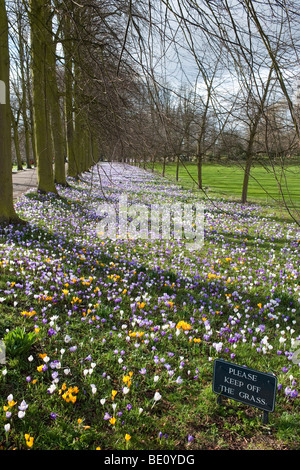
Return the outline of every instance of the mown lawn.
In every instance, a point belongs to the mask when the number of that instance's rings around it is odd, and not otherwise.
[[[283,205],[283,197],[289,207],[293,207],[300,208],[300,166],[292,165],[285,167],[284,170],[277,165],[274,170],[271,166],[254,165],[251,170],[251,176],[249,181],[248,196],[248,200],[251,202],[267,203],[273,205]],[[203,163],[203,187],[209,196],[225,197],[229,197],[240,200],[241,197],[244,173],[241,165],[235,164],[229,166]],[[180,165],[179,174],[179,182],[186,187],[197,188],[197,168],[196,164],[188,162]],[[168,163],[166,166],[166,176],[176,178],[176,163]],[[157,163],[154,169],[161,174],[163,165]]]
[[[117,165],[115,174],[107,169],[99,183],[96,171],[84,174],[84,181],[69,180],[70,188],[59,188],[59,196],[31,193],[18,200],[16,209],[28,225],[2,227],[0,233],[0,335],[6,347],[6,360],[0,369],[0,392],[1,412],[0,441],[2,449],[41,450],[145,450],[300,449],[299,379],[300,369],[293,359],[300,338],[298,322],[300,310],[299,261],[300,230],[294,223],[276,219],[255,203],[243,207],[237,202],[217,199],[205,200],[205,242],[201,250],[190,252],[184,243],[174,240],[102,239],[97,236],[97,207],[103,203],[117,201],[120,194],[127,194],[130,201],[146,204],[159,203],[171,207],[180,200],[195,202],[196,194],[152,173],[133,167]],[[216,357],[276,375],[278,382],[275,412],[271,413],[268,425],[262,423],[262,410],[233,401],[225,400],[224,406],[219,406],[212,390],[213,364]]]

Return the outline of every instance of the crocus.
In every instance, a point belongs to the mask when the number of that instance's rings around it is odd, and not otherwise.
[[[20,411],[25,411],[28,407],[28,405],[24,399],[20,404],[18,408],[19,408]]]
[[[25,434],[25,437],[26,443],[28,447],[32,447],[34,439],[34,438],[29,435],[30,434]]]

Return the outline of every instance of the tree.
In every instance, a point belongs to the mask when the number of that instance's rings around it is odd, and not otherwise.
[[[48,26],[47,22],[51,15],[51,4],[50,0],[31,0],[29,17],[30,21],[31,37],[31,64],[33,95],[33,119],[37,160],[37,168],[38,190],[44,193],[57,193],[54,182],[53,167],[53,156],[51,150],[52,146],[50,128],[49,97],[47,82],[47,60],[49,56]]]
[[[22,5],[20,0],[17,0],[16,8],[18,35],[19,62],[20,74],[21,74],[22,104],[22,116],[24,125],[25,147],[26,162],[27,168],[31,168],[30,157],[30,134],[28,118],[27,114],[28,96],[28,92],[29,84],[26,80],[26,67],[24,41],[25,43],[23,31],[24,6]]]
[[[53,149],[55,157],[54,160],[54,179],[55,183],[63,186],[67,185],[66,179],[65,162],[65,151],[63,125],[60,103],[60,96],[57,79],[56,56],[56,49],[57,41],[52,30],[52,19],[50,15],[48,19],[46,32],[47,40],[47,50],[46,65],[47,75],[46,73],[47,100],[50,117],[51,129],[51,134],[49,137],[53,144]]]
[[[11,130],[11,111],[9,85],[9,56],[8,33],[8,25],[5,0],[0,0],[0,84],[1,88],[0,99],[0,180],[0,223],[6,223],[21,222],[15,211],[13,203],[12,168]]]
[[[60,20],[62,27],[62,40],[64,59],[64,109],[66,144],[66,149],[68,165],[68,176],[73,177],[78,177],[79,172],[76,160],[75,147],[74,113],[73,104],[73,92],[74,88],[73,71],[73,55],[74,39],[72,36],[72,23],[74,4],[69,0],[65,3],[66,9],[60,12]]]
[[[20,110],[18,109],[16,114],[18,115],[15,117],[13,109],[11,109],[11,118],[13,133],[13,137],[14,143],[17,162],[17,167],[18,171],[24,170],[23,169],[22,159],[21,155],[19,137],[19,130],[18,126],[20,114]]]

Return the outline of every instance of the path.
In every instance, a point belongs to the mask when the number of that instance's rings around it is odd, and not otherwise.
[[[13,199],[16,199],[29,190],[33,188],[33,189],[37,188],[37,174],[36,169],[25,169],[27,170],[17,171],[19,172],[14,172],[12,176],[13,182]]]

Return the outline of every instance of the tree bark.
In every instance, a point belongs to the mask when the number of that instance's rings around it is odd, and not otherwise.
[[[9,86],[9,57],[8,34],[8,24],[5,4],[5,0],[0,0],[0,84],[1,88],[0,99],[0,166],[0,223],[6,223],[21,222],[15,211],[13,203],[12,168],[11,130],[11,112]]]
[[[11,112],[11,118],[13,133],[14,143],[17,161],[17,167],[19,171],[23,170],[22,160],[21,156],[20,147],[19,137],[18,128],[18,119],[16,120],[14,116],[12,109]]]
[[[66,144],[68,167],[68,176],[78,178],[78,171],[75,158],[74,137],[75,133],[74,128],[74,124],[73,93],[73,63],[72,50],[73,42],[71,39],[71,27],[69,15],[65,14],[62,19],[63,23],[63,42],[64,64],[64,76],[65,98],[64,102],[65,112],[65,126]]]
[[[28,169],[31,168],[30,157],[30,140],[28,119],[27,112],[27,89],[25,73],[24,68],[25,58],[22,33],[21,14],[19,14],[18,19],[18,30],[19,48],[20,66],[21,76],[22,98],[22,114],[24,126],[25,143],[25,147],[26,163]]]
[[[63,128],[63,126],[60,105],[60,99],[56,73],[56,42],[53,37],[52,30],[52,23],[50,19],[48,22],[47,35],[47,41],[48,45],[47,50],[48,54],[47,61],[47,92],[51,125],[51,133],[50,137],[53,143],[54,157],[54,179],[55,183],[66,187],[65,154]]]
[[[180,161],[180,157],[181,156],[177,155],[176,168],[176,181],[180,180],[179,179],[179,171]]]
[[[243,181],[242,194],[241,201],[244,205],[247,201],[248,187],[249,184],[250,174],[252,163],[253,157],[251,148],[248,148],[248,150],[246,156],[246,163],[244,171],[244,177]]]
[[[201,189],[203,188],[202,177],[202,156],[203,155],[199,154],[197,156],[197,174],[198,184],[198,188]]]
[[[28,86],[28,94],[29,116],[29,131],[31,139],[31,147],[33,155],[33,164],[36,168],[37,164],[37,161],[36,146],[34,128],[33,121],[34,123],[33,114],[33,107],[32,90],[30,86]],[[26,72],[27,84],[31,84],[30,63],[30,59],[28,56],[27,59]]]
[[[47,71],[47,50],[48,46],[47,41],[47,27],[46,22],[49,15],[49,3],[42,0],[30,0],[30,16],[32,60],[31,64],[33,92],[33,110],[34,128],[37,159],[37,168],[38,190],[44,193],[57,193],[54,182],[53,169],[53,157],[51,153],[51,142],[49,130],[50,129],[49,114],[49,97],[47,93],[46,75]]]

